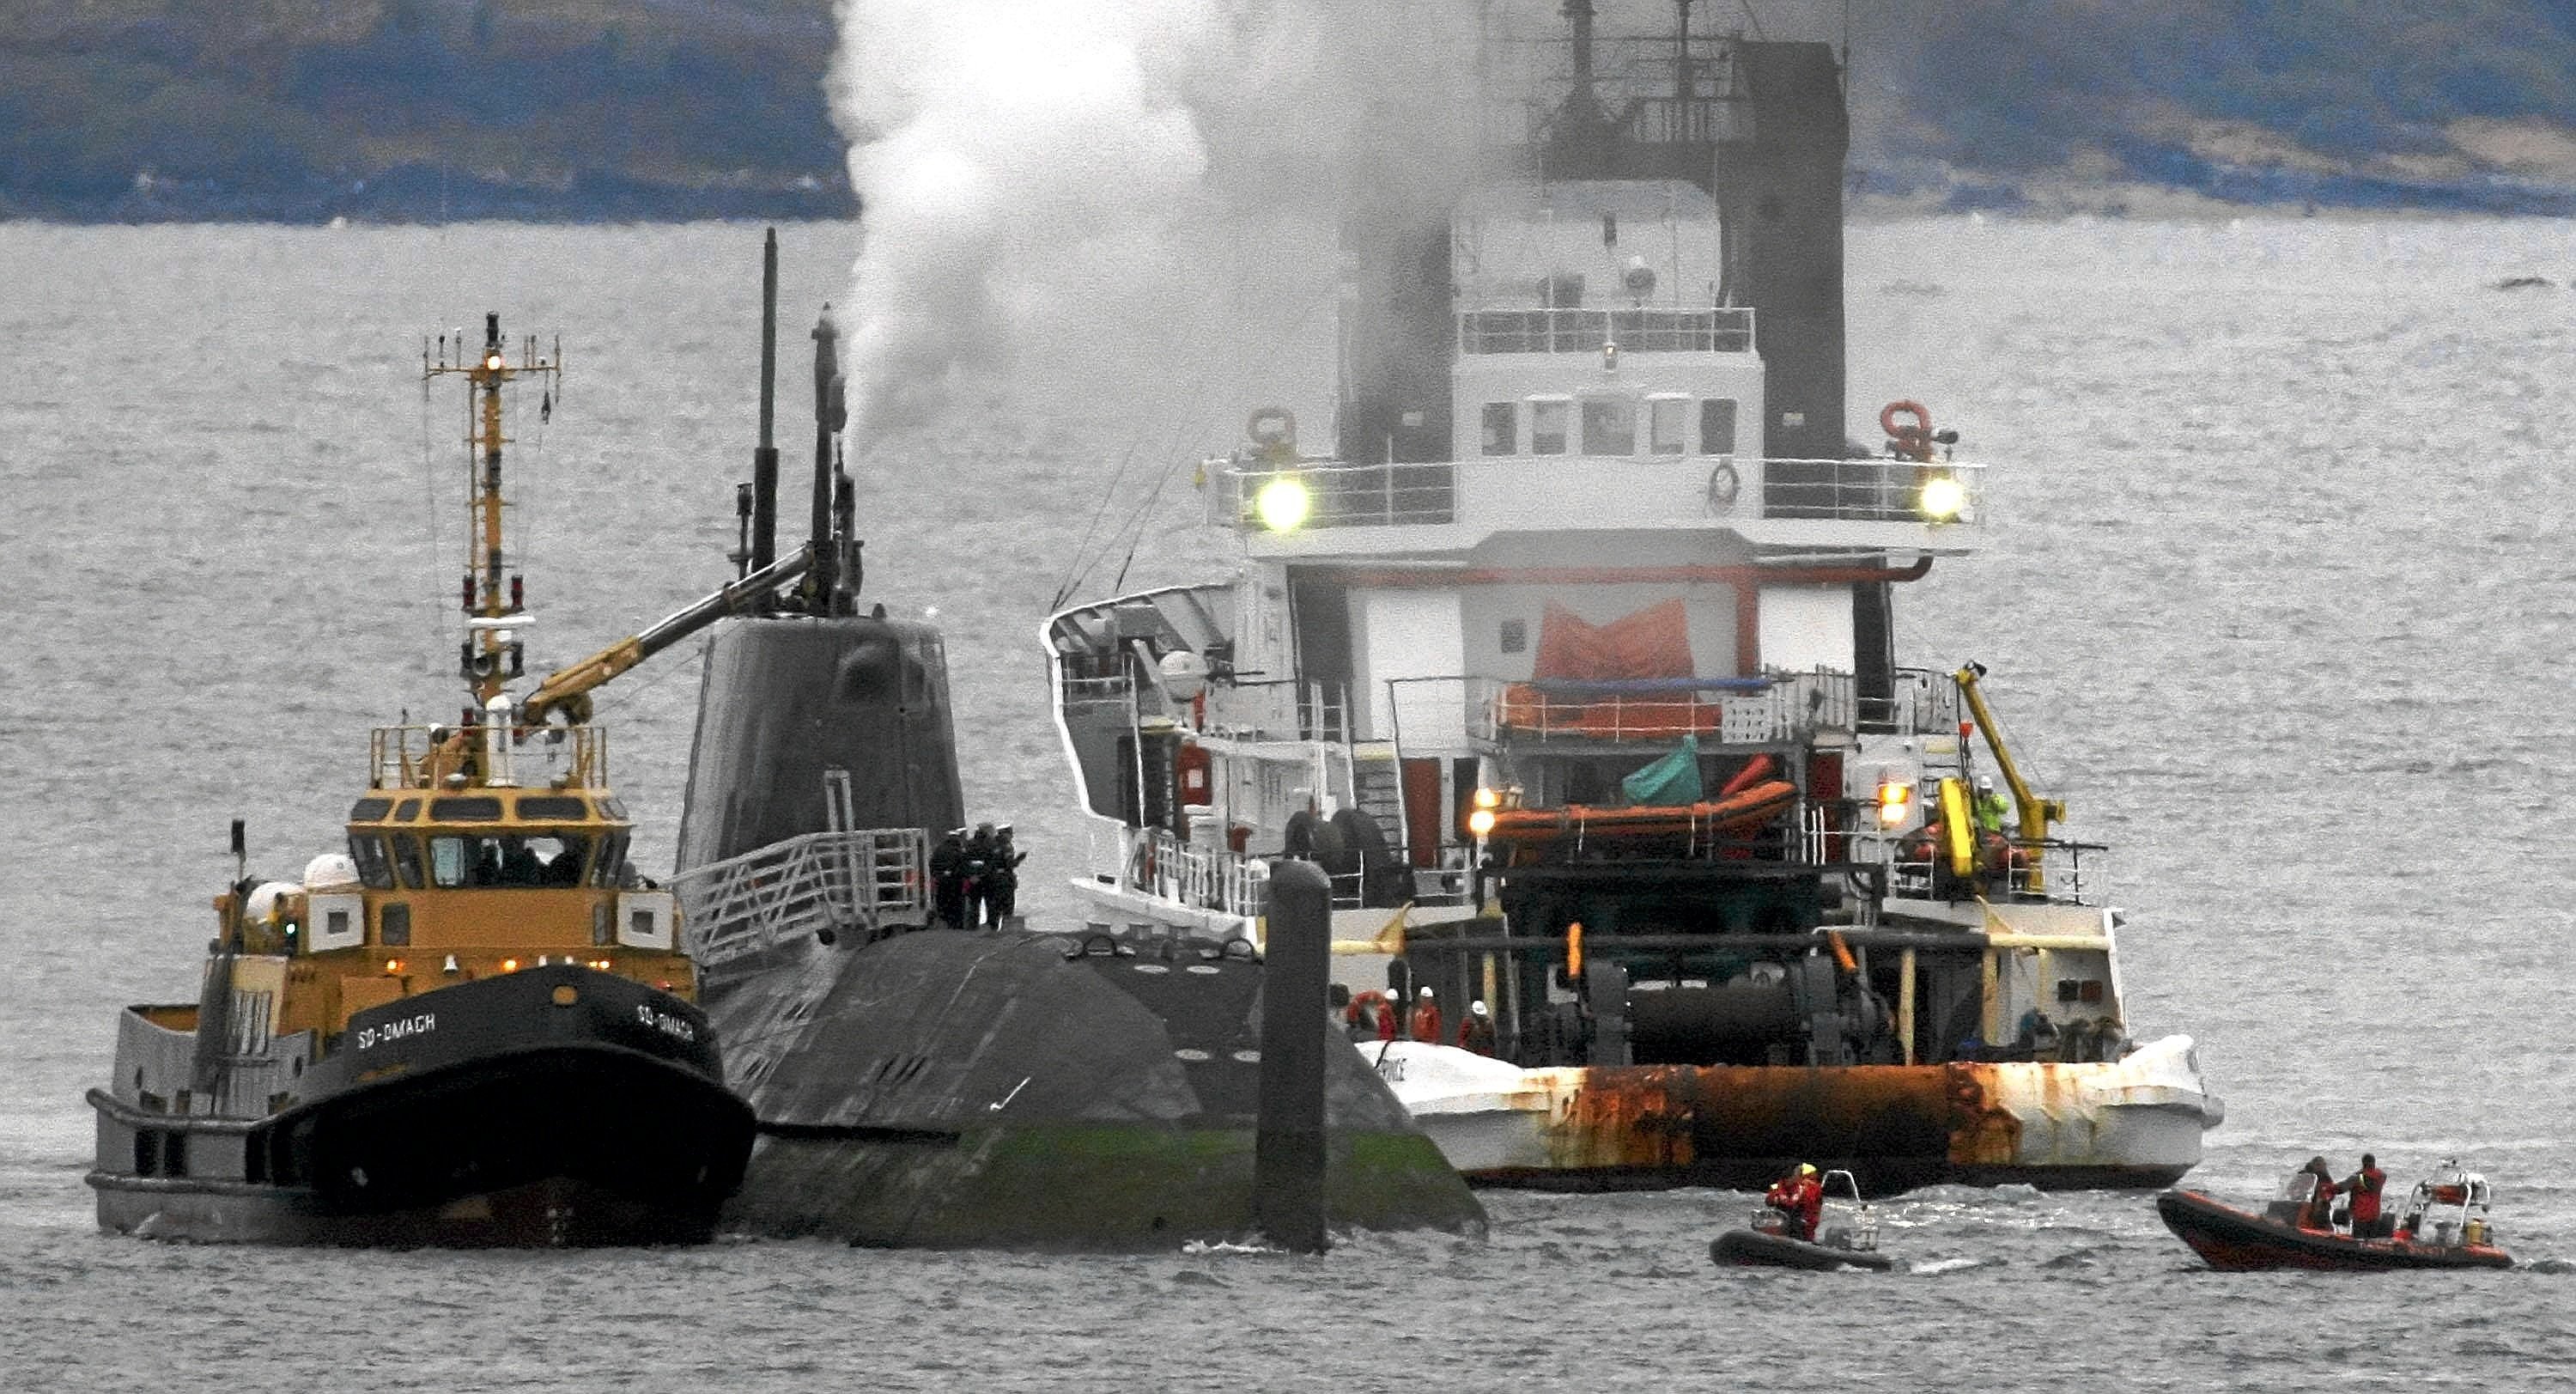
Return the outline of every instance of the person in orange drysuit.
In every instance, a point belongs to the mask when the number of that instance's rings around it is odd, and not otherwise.
[[[1410,1014],[1407,1025],[1410,1037],[1417,1041],[1436,1044],[1442,1039],[1442,1022],[1433,988],[1426,986],[1420,989],[1417,1004]]]
[[[1822,1212],[1823,1192],[1814,1165],[1801,1163],[1792,1173],[1774,1184],[1765,1195],[1766,1204],[1783,1215],[1785,1221],[1783,1233],[1813,1243]]]
[[[2360,1160],[2360,1169],[2341,1184],[2349,1197],[2350,1231],[2354,1238],[2374,1238],[2387,1237],[2382,1217],[2381,1198],[2385,1188],[2386,1174],[2376,1166],[2374,1155],[2365,1153]]]
[[[1401,1015],[1391,995],[1380,995],[1374,1005],[1379,1042],[1391,1042],[1400,1038]]]

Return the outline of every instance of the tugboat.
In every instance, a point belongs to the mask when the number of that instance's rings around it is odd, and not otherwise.
[[[726,1043],[729,1081],[757,1112],[759,1138],[725,1222],[729,1230],[884,1247],[1152,1251],[1263,1234],[1255,1184],[1264,1110],[1264,957],[1242,936],[1138,939],[1031,931],[1017,916],[940,915],[934,842],[966,822],[940,630],[862,602],[861,552],[841,438],[846,424],[837,328],[828,315],[816,326],[814,460],[807,566],[796,588],[718,626],[708,644],[675,877],[708,1013]],[[1481,1230],[1482,1208],[1383,1083],[1353,1051],[1323,1049],[1318,1011],[1323,1206],[1331,1228]],[[775,243],[765,293],[759,445],[739,505],[744,585],[762,574],[776,550],[778,451],[774,445]]]
[[[2168,1190],[2157,1197],[2157,1211],[2168,1227],[2217,1271],[2251,1271],[2288,1268],[2341,1271],[2441,1268],[2511,1268],[2514,1260],[2499,1244],[2491,1219],[2491,1189],[2485,1176],[2463,1169],[2456,1159],[2445,1159],[2430,1178],[2418,1182],[2398,1214],[2392,1235],[2371,1239],[2301,1223],[2314,1213],[2316,1177],[2306,1170],[2292,1173],[2260,1214],[2232,1207],[2196,1191]]]
[[[1728,1230],[1711,1242],[1711,1261],[1722,1266],[1766,1266],[1825,1272],[1845,1268],[1884,1273],[1894,1266],[1893,1258],[1878,1251],[1878,1225],[1871,1205],[1861,1197],[1856,1180],[1848,1171],[1837,1169],[1825,1172],[1821,1181],[1826,1200],[1825,1214],[1842,1222],[1822,1228],[1812,1241],[1788,1232],[1785,1213],[1768,1205],[1754,1209],[1745,1227]]]
[[[507,686],[525,670],[519,633],[530,625],[521,578],[503,571],[503,389],[525,378],[553,387],[561,361],[527,341],[513,363],[494,315],[478,352],[461,340],[422,362],[425,377],[461,376],[471,392],[472,564],[461,587],[468,632],[459,661],[472,698],[456,725],[379,727],[371,738],[367,782],[348,812],[346,849],[313,857],[299,882],[256,881],[245,873],[243,824],[232,825],[238,879],[215,899],[217,924],[196,1003],[130,1006],[119,1018],[113,1079],[87,1095],[97,1114],[96,1208],[102,1229],[168,1239],[265,1243],[540,1246],[704,1242],[740,1178],[753,1133],[750,1111],[725,1090],[716,1035],[700,1009],[671,894],[634,878],[626,856],[633,825],[608,781],[605,733],[585,723],[586,689],[640,652],[635,639],[518,701]]]
[[[1994,720],[1983,666],[1903,667],[1892,644],[1897,591],[1980,546],[1987,478],[1920,402],[1889,403],[1877,449],[1847,441],[1841,255],[1845,72],[1832,44],[1703,31],[1683,0],[1678,25],[1644,37],[1598,33],[1591,0],[1566,0],[1570,33],[1492,33],[1486,158],[1453,165],[1502,173],[1426,200],[1421,179],[1382,181],[1344,208],[1341,364],[1334,454],[1306,454],[1287,410],[1255,411],[1244,448],[1203,468],[1208,521],[1236,537],[1246,559],[1233,579],[1125,594],[1061,610],[1043,624],[1055,708],[1093,843],[1074,890],[1102,930],[1258,937],[1264,856],[1312,857],[1336,877],[1340,984],[1492,1025],[1490,1059],[1437,1033],[1366,1048],[1420,1124],[1471,1182],[1560,1189],[1759,1184],[1801,1156],[1850,1171],[1874,1195],[1935,1182],[2162,1187],[2190,1170],[2219,1114],[2186,1036],[2139,1037],[2117,971],[2118,912],[2101,902],[2103,846],[2062,834],[2065,804],[2031,786]]]

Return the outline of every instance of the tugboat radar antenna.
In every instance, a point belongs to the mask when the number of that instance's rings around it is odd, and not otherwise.
[[[497,313],[487,313],[483,348],[469,358],[463,332],[455,334],[456,359],[442,358],[425,370],[425,378],[462,373],[469,379],[471,398],[466,443],[473,478],[469,494],[469,566],[462,579],[460,597],[469,635],[460,647],[460,675],[466,680],[479,712],[504,693],[508,681],[524,672],[524,652],[515,632],[531,623],[524,607],[523,577],[509,571],[504,528],[503,464],[505,444],[503,386],[521,377],[537,377],[551,388],[559,381],[560,358],[539,357],[529,339],[515,365],[508,360]]]

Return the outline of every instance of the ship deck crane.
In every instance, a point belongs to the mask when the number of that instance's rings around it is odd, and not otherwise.
[[[749,611],[809,570],[815,550],[810,546],[742,577],[631,636],[622,639],[548,676],[521,704],[520,722],[535,727],[556,715],[575,725],[587,723],[591,716],[590,692],[658,653],[695,634],[722,617]]]
[[[1971,661],[1954,674],[1955,682],[1995,758],[2016,805],[2019,839],[2025,843],[2038,843],[2048,838],[2050,823],[2064,820],[2067,811],[2063,801],[2040,798],[2023,776],[1997,726],[1978,686],[1986,671],[1983,665]]]

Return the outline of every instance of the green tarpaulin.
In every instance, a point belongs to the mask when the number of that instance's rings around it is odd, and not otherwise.
[[[1699,801],[1703,794],[1695,735],[1685,735],[1681,749],[1630,774],[1622,782],[1623,793],[1631,804],[1661,806],[1688,805]]]

